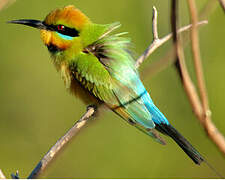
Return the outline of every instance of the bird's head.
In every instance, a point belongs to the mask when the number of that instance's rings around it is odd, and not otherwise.
[[[47,15],[44,21],[25,19],[9,21],[9,23],[20,24],[30,26],[41,30],[41,38],[50,51],[55,51],[59,50],[61,51],[69,49],[72,47],[78,51],[89,44],[95,41],[99,37],[106,31],[108,26],[102,25],[93,24],[86,15],[85,15],[79,10],[72,5],[70,5],[65,7],[54,10]]]

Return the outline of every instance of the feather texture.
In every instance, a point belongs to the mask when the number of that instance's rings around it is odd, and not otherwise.
[[[50,31],[45,29],[41,31],[41,36],[44,42],[47,46],[52,56],[57,69],[60,71],[66,85],[70,90],[74,94],[88,104],[97,104],[104,103],[122,118],[135,127],[146,134],[152,137],[161,144],[166,144],[157,132],[158,131],[171,137],[197,165],[204,160],[195,148],[174,128],[170,124],[167,119],[154,104],[149,94],[142,83],[135,67],[134,59],[130,51],[131,47],[130,39],[121,36],[125,33],[110,35],[112,31],[118,28],[121,24],[117,23],[104,25],[94,24],[82,13],[71,5],[64,8],[55,10],[47,16],[44,23],[50,26],[60,24],[67,26],[66,29],[73,28],[75,33],[71,38],[66,32],[60,33],[61,32]]]
[[[153,119],[160,119],[156,116],[152,117],[149,107],[154,105],[148,93],[145,89],[139,78],[138,73],[134,67],[134,60],[129,50],[130,44],[130,40],[121,36],[122,34],[109,35],[110,34],[106,32],[104,36],[102,36],[96,41],[85,48],[84,48],[83,52],[76,56],[76,59],[70,61],[70,70],[76,74],[77,74],[76,79],[89,91],[100,100],[104,102],[115,112],[128,122],[130,123],[147,134],[155,138],[159,143],[165,144],[161,137],[153,130],[155,126]],[[93,84],[93,89],[88,88],[89,84]],[[85,84],[81,82],[84,77],[85,81]],[[114,29],[113,25],[108,30]],[[167,123],[168,121],[164,118],[163,120]],[[118,27],[118,23],[114,25],[114,26]]]

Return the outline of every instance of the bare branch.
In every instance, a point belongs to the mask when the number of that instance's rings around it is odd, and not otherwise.
[[[148,72],[148,76],[143,76],[144,79],[149,78],[154,75],[164,70],[169,66],[175,61],[175,56],[173,52],[174,51],[171,47],[161,59],[157,61],[152,63],[146,67],[144,68],[143,72]],[[215,0],[208,0],[207,2],[201,11],[199,16],[201,20],[202,19],[207,19],[210,14],[215,10],[218,5]],[[187,34],[184,34],[183,38],[186,40],[183,43],[183,47],[185,47],[188,43],[190,39],[188,37],[187,39]],[[140,74],[144,74],[146,73],[142,73]]]
[[[219,2],[225,13],[225,0],[219,0]]]
[[[204,81],[204,77],[201,60],[199,46],[198,30],[197,27],[198,17],[196,8],[195,3],[193,0],[188,0],[192,25],[193,26],[191,30],[191,40],[192,50],[194,62],[197,79],[198,83],[198,87],[200,91],[201,103],[202,101],[203,109],[206,116],[207,111],[208,112],[210,112],[208,102],[207,92]]]
[[[152,21],[153,35],[153,39],[155,40],[159,39],[158,36],[157,18],[158,15],[157,10],[154,5],[153,8],[153,12]]]
[[[189,25],[177,30],[176,26],[176,21],[173,22],[173,31],[175,38],[174,40],[176,48],[177,59],[176,66],[181,77],[185,92],[186,92],[194,113],[198,119],[201,123],[210,139],[217,145],[221,152],[225,153],[225,141],[223,136],[218,130],[212,122],[210,118],[210,111],[208,105],[208,100],[205,86],[204,81],[202,68],[198,45],[196,46],[198,43],[198,38],[196,41],[196,36],[197,35],[193,35],[194,31],[196,34],[197,25],[204,24],[208,21],[201,21],[199,24],[197,18],[193,24],[195,30],[192,31],[192,38],[195,38],[192,42],[193,49],[195,60],[197,57],[197,62],[195,63],[195,67],[199,67],[201,68],[196,68],[196,72],[199,86],[202,104],[197,93],[195,86],[192,81],[189,74],[186,66],[185,59],[182,47],[179,40],[178,33],[185,31],[192,27],[192,25]],[[172,33],[160,39],[158,38],[157,23],[157,11],[155,7],[153,7],[153,20],[152,24],[153,24],[152,30],[153,34],[153,41],[143,54],[139,57],[136,63],[137,69],[143,61],[156,49],[172,37]],[[167,57],[154,64],[156,66],[151,66],[154,71],[157,72],[162,68],[165,68],[174,61],[168,61],[168,55],[172,59],[174,55],[173,51],[169,51],[165,56]],[[207,16],[207,11],[212,10],[208,7],[209,3],[211,6],[211,1],[206,4],[206,8],[201,13],[203,17]],[[153,71],[148,68],[147,71],[148,73]],[[173,14],[172,19],[177,17],[173,17],[177,14]],[[145,69],[143,73],[146,73]]]
[[[191,18],[191,20],[193,27],[191,31],[192,50],[194,62],[196,75],[200,94],[201,102],[203,110],[203,116],[200,118],[198,118],[205,130],[209,137],[217,146],[224,155],[225,153],[225,140],[221,133],[220,133],[212,122],[211,119],[211,112],[209,108],[209,104],[207,94],[207,92],[204,80],[204,75],[201,60],[199,48],[199,43],[197,26],[198,18],[196,6],[194,0],[188,0],[189,9]]]
[[[181,47],[180,39],[177,32],[177,7],[176,0],[173,0],[172,2],[171,13],[171,20],[173,37],[173,41],[175,46],[176,56],[176,62],[175,64],[178,71],[183,84],[184,89],[187,95],[192,106],[192,108],[196,116],[201,117],[202,111],[202,109],[197,93],[194,85],[190,78],[190,76],[187,69],[185,61],[185,59],[182,46]]]
[[[209,138],[215,143],[222,153],[225,153],[225,141],[223,135],[220,133],[212,122],[210,116],[210,112],[208,106],[208,101],[203,75],[201,62],[199,51],[199,49],[198,44],[196,47],[196,43],[198,43],[198,39],[196,39],[197,34],[197,19],[195,18],[194,20],[193,29],[195,28],[191,35],[192,36],[192,40],[193,53],[196,62],[195,63],[197,77],[200,90],[200,94],[202,102],[201,103],[195,88],[195,87],[189,75],[186,67],[185,62],[183,51],[179,41],[179,38],[176,29],[176,8],[172,6],[173,9],[171,10],[172,14],[172,18],[171,19],[173,27],[172,26],[174,37],[173,39],[175,44],[177,55],[177,59],[176,63],[175,63],[181,78],[183,85],[188,97],[191,104],[193,110],[196,116],[204,128]],[[178,1],[174,0],[172,2],[173,4],[177,2]],[[191,9],[191,11],[195,10],[196,9]],[[194,11],[195,15],[197,15],[196,11],[195,13]],[[201,66],[200,69],[199,71],[199,66]]]
[[[198,85],[200,92],[201,102],[200,100],[194,84],[191,79],[186,66],[185,59],[183,51],[178,34],[178,33],[191,29],[192,25],[185,26],[178,30],[177,31],[176,16],[176,6],[177,1],[173,0],[172,3],[173,5],[171,13],[173,13],[171,18],[172,24],[172,33],[160,39],[159,39],[158,35],[157,24],[157,11],[155,7],[153,7],[152,31],[153,35],[153,40],[149,47],[145,51],[136,61],[136,68],[138,68],[143,61],[159,47],[173,36],[173,39],[175,46],[177,58],[175,63],[181,78],[184,88],[189,100],[192,107],[194,113],[198,119],[201,123],[210,139],[215,143],[222,153],[223,152],[225,155],[225,140],[222,134],[218,130],[212,122],[210,117],[212,112],[209,110],[207,93],[204,81],[204,77],[202,67],[199,50],[198,44],[197,26],[201,24],[206,24],[208,21],[202,21],[198,23],[196,10],[191,10],[195,17],[194,20],[192,16],[192,19],[193,29],[191,34],[192,38],[192,49],[195,61],[196,75],[197,75]],[[174,60],[168,61],[168,57],[172,58],[174,55],[173,51],[170,50],[163,59],[155,63],[155,65],[151,68],[146,68],[148,71],[144,70],[144,73],[154,72],[158,72],[162,69],[167,67]],[[212,1],[209,1],[202,12],[201,17],[203,18],[208,15],[207,11],[208,12],[215,8],[210,8],[207,6],[212,5]],[[190,0],[188,1],[194,1]]]
[[[0,170],[0,179],[6,179],[6,178],[1,169]]]
[[[77,121],[74,125],[64,136],[59,139],[56,143],[47,153],[37,165],[35,168],[28,177],[28,179],[31,179],[36,178],[46,169],[50,162],[52,162],[52,161],[63,147],[65,147],[65,146],[79,131],[88,121],[94,114],[96,112],[96,108],[93,106],[89,106],[87,109],[86,113],[82,116],[80,120]]]
[[[153,12],[152,25],[153,41],[152,42],[142,55],[138,58],[135,65],[137,69],[141,64],[142,64],[144,60],[148,58],[155,50],[161,46],[166,42],[172,37],[172,33],[169,34],[160,39],[159,39],[158,35],[157,22],[157,10],[154,6],[153,8]],[[183,27],[178,30],[178,33],[181,33],[188,30],[192,27],[192,25],[188,25]],[[209,22],[205,20],[200,22],[199,21],[198,25],[203,25],[208,23]]]
[[[225,141],[224,137],[219,131],[216,127],[211,120],[209,116],[206,116],[205,120],[206,119],[204,124],[201,125],[205,128],[205,130],[208,136],[215,144],[224,155],[225,153]]]
[[[143,64],[143,61],[158,47],[156,47],[158,43],[159,39],[158,37],[157,22],[157,11],[155,7],[153,6],[152,24],[153,42],[152,40],[152,43],[150,45],[145,51],[137,60],[135,65],[137,69],[139,67],[142,62]]]

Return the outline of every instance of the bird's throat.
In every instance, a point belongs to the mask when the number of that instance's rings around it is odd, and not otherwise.
[[[61,51],[63,51],[63,49],[60,49],[60,48],[53,44],[49,44],[48,46],[47,44],[47,47],[50,53],[55,54]]]

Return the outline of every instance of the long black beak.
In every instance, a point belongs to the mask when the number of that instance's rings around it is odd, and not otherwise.
[[[21,24],[32,27],[39,29],[46,29],[47,31],[48,27],[41,21],[37,20],[32,20],[23,19],[19,20],[15,20],[9,21],[6,23]]]

